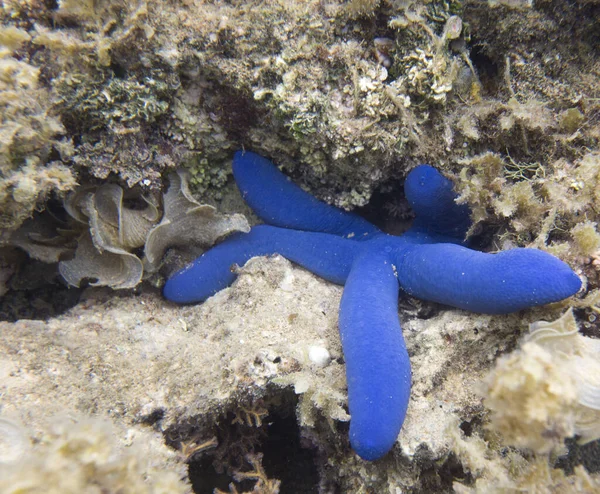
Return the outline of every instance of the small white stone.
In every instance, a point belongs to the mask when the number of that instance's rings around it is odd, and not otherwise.
[[[285,291],[286,292],[294,292],[294,284],[295,278],[292,270],[290,266],[286,271],[283,280],[281,281],[279,286],[281,290]]]
[[[329,351],[325,347],[319,346],[311,346],[308,353],[309,359],[312,363],[319,367],[324,367],[328,365],[331,361],[331,357]]]

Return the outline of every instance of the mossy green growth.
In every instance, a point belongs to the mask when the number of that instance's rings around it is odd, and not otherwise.
[[[560,116],[560,125],[561,129],[568,133],[572,134],[578,130],[581,126],[585,120],[584,116],[579,109],[575,108],[571,108],[564,111]]]
[[[65,74],[56,85],[58,100],[56,104],[57,108],[67,119],[89,131],[100,129],[109,129],[117,133],[138,130],[141,125],[153,123],[158,118],[166,113],[169,108],[169,85],[158,78],[148,76],[139,81],[134,75],[124,79],[113,77],[109,77],[98,82],[90,82],[89,78],[83,85],[84,76]]]
[[[211,160],[199,153],[188,153],[182,164],[190,173],[190,184],[194,190],[204,197],[210,189],[212,192],[212,196],[217,199],[220,198],[219,190],[225,185],[230,174],[230,164]]]
[[[460,202],[468,203],[471,207],[474,225],[482,222],[504,224],[503,230],[499,235],[500,243],[506,242],[510,245],[533,246],[546,249],[566,260],[574,262],[578,256],[591,256],[600,249],[600,237],[596,228],[598,217],[596,209],[600,199],[600,154],[588,153],[573,162],[562,159],[543,165],[539,163],[520,163],[496,153],[485,153],[461,160],[462,169],[456,184]]]

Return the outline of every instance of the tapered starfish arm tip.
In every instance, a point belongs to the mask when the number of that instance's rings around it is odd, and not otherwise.
[[[366,253],[356,258],[346,283],[340,306],[339,326],[346,365],[349,407],[351,411],[350,440],[352,447],[362,459],[373,460],[380,458],[391,449],[396,440],[405,417],[410,395],[411,379],[410,362],[402,334],[398,317],[398,285],[391,259],[384,253]]]
[[[249,151],[239,151],[235,154],[232,166],[235,180],[244,199],[261,219],[269,224],[286,228],[328,233],[357,238],[379,232],[378,228],[356,214],[346,212],[318,200],[303,190],[277,169],[269,160]]]
[[[541,250],[520,248],[492,254],[475,251],[459,245],[443,243],[413,246],[405,250],[395,259],[400,287],[411,296],[471,311],[492,314],[508,313],[561,300],[575,294],[581,287],[581,281],[566,263]]]

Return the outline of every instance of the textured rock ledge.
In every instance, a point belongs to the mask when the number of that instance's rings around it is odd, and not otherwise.
[[[233,445],[223,432],[237,421],[268,434],[275,417],[284,413],[295,414],[302,446],[310,451],[319,475],[319,491],[328,492],[335,487],[350,493],[361,487],[383,491],[398,489],[449,491],[454,481],[467,481],[482,475],[495,476],[493,469],[474,469],[474,457],[485,463],[486,443],[479,438],[486,413],[478,390],[498,354],[513,348],[520,331],[527,327],[522,315],[495,317],[433,307],[426,310],[405,306],[400,313],[413,367],[413,391],[408,416],[394,452],[380,462],[368,463],[356,458],[347,445],[344,369],[337,327],[337,311],[342,289],[323,281],[278,256],[252,259],[241,271],[237,283],[200,305],[180,307],[168,304],[157,293],[123,296],[99,289],[89,290],[78,305],[64,315],[47,321],[0,323],[0,417],[21,424],[33,443],[44,441],[48,431],[66,420],[85,423],[88,416],[110,419],[123,446],[135,442],[143,453],[144,465],[185,477],[185,460],[200,461],[230,475],[247,468],[235,464],[241,459],[225,455],[218,447],[195,453],[194,446],[215,437],[231,450]],[[250,438],[248,446],[239,448],[240,457],[249,452],[260,453],[264,441]],[[524,316],[539,319],[533,311]]]

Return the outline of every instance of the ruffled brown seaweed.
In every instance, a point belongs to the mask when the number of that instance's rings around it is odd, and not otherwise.
[[[249,224],[242,214],[227,215],[218,213],[214,207],[201,204],[192,197],[188,184],[189,177],[186,172],[178,171],[169,176],[170,185],[162,200],[162,212],[157,198],[141,196],[141,206],[138,196],[136,205],[131,205],[125,191],[118,184],[105,184],[95,187],[82,187],[68,195],[64,202],[64,207],[70,218],[70,228],[58,229],[49,222],[41,219],[27,221],[11,238],[10,244],[24,250],[33,258],[50,263],[58,262],[59,272],[69,285],[79,286],[84,279],[94,280],[89,283],[94,286],[108,286],[115,289],[133,288],[142,280],[145,274],[155,273],[160,268],[164,254],[171,247],[199,246],[206,249],[219,239],[235,231],[249,231]],[[72,259],[63,259],[71,253]],[[75,246],[70,246],[75,238]]]
[[[144,267],[147,272],[154,272],[159,268],[161,260],[167,248],[191,245],[198,245],[204,247],[212,246],[217,240],[235,231],[248,232],[250,228],[246,218],[240,214],[225,215],[218,213],[213,206],[200,204],[191,195],[188,182],[189,176],[187,172],[179,171],[170,175],[170,186],[164,197],[164,214],[160,223],[152,228],[148,233],[145,244],[145,250]]]

